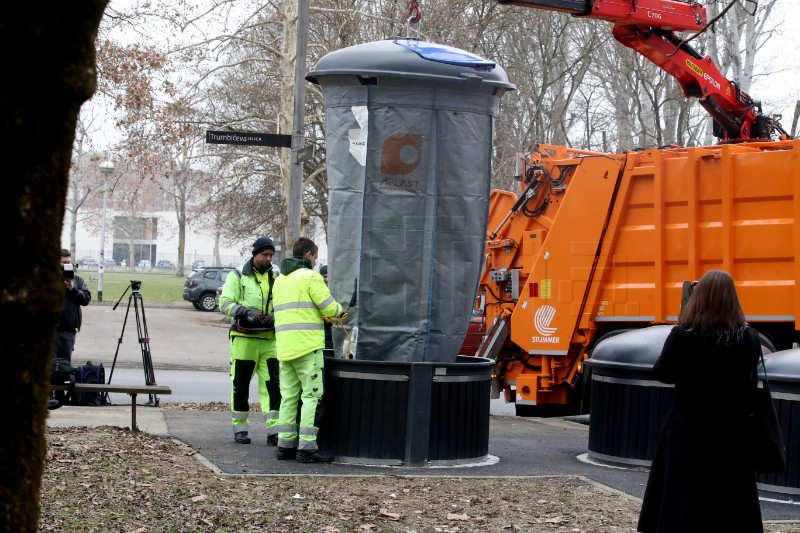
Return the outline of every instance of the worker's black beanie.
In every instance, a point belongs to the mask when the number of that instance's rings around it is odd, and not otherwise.
[[[268,249],[275,251],[275,247],[273,242],[270,238],[261,236],[253,244],[252,256],[254,256]]]

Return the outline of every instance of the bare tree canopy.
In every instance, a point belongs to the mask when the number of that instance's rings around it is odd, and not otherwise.
[[[177,256],[182,259],[186,228],[199,228],[224,245],[240,245],[263,233],[281,238],[286,224],[290,151],[276,148],[206,145],[202,137],[208,129],[291,134],[294,79],[294,2],[184,0],[179,10],[167,0],[111,6],[98,39],[101,96],[109,102],[124,141],[113,148],[139,176],[155,185],[174,213],[179,237]],[[461,48],[498,62],[518,89],[503,100],[496,124],[493,185],[512,189],[516,155],[541,142],[608,151],[677,144],[692,145],[712,143],[710,121],[695,99],[686,99],[679,84],[668,74],[611,38],[611,23],[570,17],[566,14],[500,4],[494,0],[460,0],[456,2],[423,2],[420,38]],[[777,28],[772,18],[775,1],[732,0],[708,5],[710,18],[726,10],[710,31],[695,38],[694,44],[728,69],[725,73],[746,91],[764,61],[756,55]],[[408,4],[386,1],[318,0],[310,5],[308,70],[327,53],[343,47],[407,34]],[[305,138],[314,148],[314,157],[304,162],[303,207],[305,233],[327,232],[327,186],[324,113],[319,86],[307,85]],[[87,206],[98,204],[90,198],[100,194],[88,177],[85,184],[72,190],[74,204],[88,194]]]

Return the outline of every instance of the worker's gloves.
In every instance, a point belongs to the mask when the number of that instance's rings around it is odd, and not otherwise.
[[[244,319],[246,316],[248,312],[252,312],[252,310],[244,306],[238,306],[234,315],[233,318],[238,319]]]
[[[261,321],[261,316],[253,310],[249,309],[245,312],[243,317],[239,319],[242,326],[249,328],[258,328],[263,327]]]
[[[274,314],[271,313],[266,315],[259,315],[260,326],[269,329],[274,329],[275,325]]]

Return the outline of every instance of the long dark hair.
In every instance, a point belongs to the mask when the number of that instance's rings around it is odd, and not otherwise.
[[[745,323],[745,316],[737,295],[733,279],[728,272],[720,270],[711,270],[702,276],[695,286],[691,296],[681,313],[679,323],[688,328],[702,332],[719,332],[736,330]]]

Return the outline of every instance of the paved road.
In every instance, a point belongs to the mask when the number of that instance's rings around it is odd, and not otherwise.
[[[128,309],[126,298],[114,311],[112,306],[94,302],[83,309],[83,329],[78,333],[73,358],[75,362],[90,360],[110,368],[118,349],[116,368],[142,368],[142,346],[139,341],[139,329],[149,335],[152,361],[156,372],[161,369],[227,372],[229,364],[228,341],[227,334],[228,318],[218,312],[209,313],[197,311],[187,302],[169,307],[157,307],[144,302],[144,309],[139,311],[139,323],[137,328],[136,310],[133,305]]]

